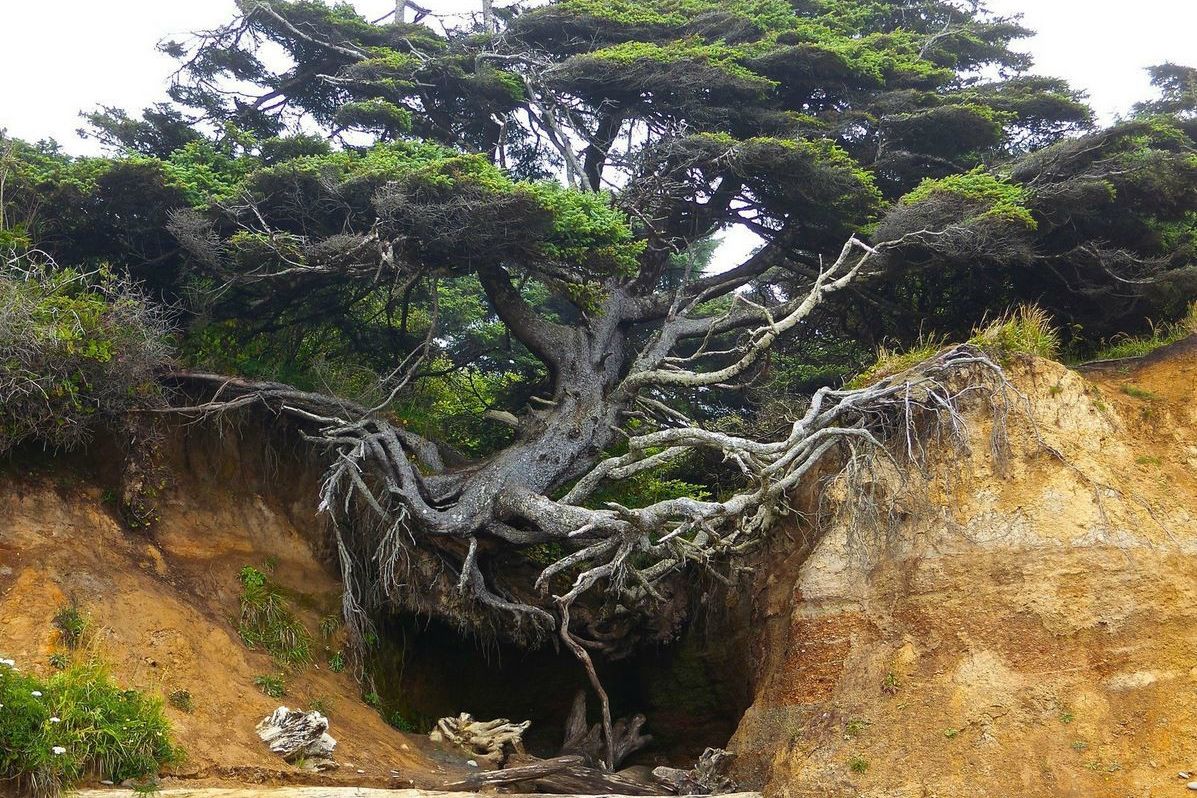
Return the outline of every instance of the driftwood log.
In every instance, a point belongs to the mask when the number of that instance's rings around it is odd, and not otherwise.
[[[581,754],[590,766],[601,766],[606,760],[606,751],[601,724],[587,725],[587,696],[585,690],[579,690],[575,696],[571,711],[567,719],[564,739],[561,751],[562,755]],[[646,721],[645,715],[637,714],[629,718],[621,718],[613,722],[611,736],[612,749],[610,761],[614,769],[618,769],[627,757],[651,744],[653,736],[640,733]]]
[[[443,785],[442,789],[476,791],[488,787],[511,786],[548,793],[586,795],[653,795],[661,793],[661,789],[637,780],[587,765],[584,757],[576,754],[534,761],[500,770],[480,772],[460,781]]]
[[[695,767],[689,770],[667,767],[657,767],[652,772],[653,777],[658,783],[672,792],[681,795],[712,795],[730,793],[736,791],[736,783],[726,774],[735,757],[733,753],[720,748],[707,748],[698,761]]]
[[[523,734],[531,724],[531,720],[516,724],[504,718],[487,721],[477,721],[467,712],[455,717],[441,718],[429,736],[433,742],[448,742],[465,750],[471,758],[494,767],[500,767],[507,759],[509,751],[522,756],[525,752],[522,741]]]
[[[315,711],[305,712],[281,706],[257,724],[256,732],[272,751],[291,763],[303,762],[309,769],[318,770],[336,769],[337,765],[333,759],[333,750],[338,742],[328,734],[329,722],[325,716]]]

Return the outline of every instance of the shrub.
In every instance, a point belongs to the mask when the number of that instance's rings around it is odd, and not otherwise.
[[[0,788],[7,781],[17,795],[58,796],[88,774],[112,781],[152,778],[161,767],[181,760],[182,752],[171,742],[171,731],[160,700],[117,687],[104,667],[94,662],[70,667],[44,681],[0,663]]]
[[[56,448],[70,449],[84,443],[99,423],[123,429],[131,409],[162,404],[163,396],[154,372],[168,361],[168,328],[163,314],[150,306],[132,284],[103,270],[90,273],[27,263],[23,258],[0,262],[0,377],[0,453],[28,440]]]
[[[311,638],[305,627],[291,612],[284,594],[263,572],[251,566],[245,566],[240,572],[238,577],[243,589],[240,601],[240,617],[238,623],[238,631],[244,643],[251,648],[261,648],[269,653],[280,665],[297,666],[311,662]]]
[[[68,648],[73,650],[78,647],[89,625],[88,619],[82,615],[76,606],[72,604],[61,608],[54,616],[53,625],[58,629],[63,641]]]
[[[408,719],[400,712],[396,711],[390,715],[386,722],[397,730],[409,733],[413,733],[417,732],[417,728],[414,722]]]
[[[341,673],[345,668],[346,664],[346,660],[343,652],[339,650],[330,655],[328,659],[328,667],[335,673]]]

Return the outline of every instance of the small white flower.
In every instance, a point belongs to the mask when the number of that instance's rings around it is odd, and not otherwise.
[[[61,722],[59,718],[57,717],[52,717],[48,720],[52,723],[59,723]]]
[[[66,753],[67,748],[60,746],[55,746],[51,749],[53,754],[57,755],[61,755]]]
[[[33,690],[35,691],[31,691],[31,695],[34,697],[39,697],[39,699],[43,695],[41,691]]]

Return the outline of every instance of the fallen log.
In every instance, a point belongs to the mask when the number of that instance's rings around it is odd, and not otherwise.
[[[587,795],[621,794],[626,795],[660,795],[661,790],[632,779],[586,765],[582,755],[567,755],[544,760],[538,760],[500,770],[482,771],[463,780],[443,785],[441,789],[476,791],[486,787],[517,785],[530,786],[539,791],[562,794]]]

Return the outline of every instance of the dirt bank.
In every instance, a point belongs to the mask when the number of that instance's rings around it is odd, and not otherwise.
[[[113,508],[110,470],[102,446],[89,458],[47,460],[35,466],[12,465],[0,481],[0,655],[14,658],[23,669],[48,674],[50,654],[65,650],[50,621],[58,609],[74,600],[92,624],[83,656],[95,654],[110,664],[119,683],[165,695],[181,690],[190,693],[194,710],[166,709],[189,758],[172,775],[194,783],[339,783],[400,786],[436,784],[461,769],[430,749],[425,737],[396,732],[361,698],[360,689],[348,672],[334,673],[327,667],[327,654],[340,646],[336,638],[325,640],[319,632],[321,619],[338,611],[340,589],[334,568],[320,556],[322,547],[310,502],[302,500],[311,477],[298,459],[280,465],[261,440],[240,441],[237,431],[182,431],[172,439],[168,453],[173,476],[161,503],[162,519],[151,536],[123,529]],[[240,589],[236,574],[245,565],[272,569],[272,577],[291,595],[293,608],[315,638],[314,665],[285,675],[286,696],[272,699],[255,687],[254,677],[281,673],[268,655],[246,649],[235,629]],[[256,722],[279,705],[320,707],[330,718],[340,769],[326,776],[312,776],[272,755],[253,733]]]
[[[1010,458],[1003,468],[987,445],[991,424],[979,415],[971,431],[971,454],[939,462],[925,502],[910,500],[893,528],[854,530],[839,522],[819,534],[795,525],[771,552],[755,598],[762,628],[756,697],[732,743],[744,756],[743,769],[765,783],[767,796],[1148,796],[1185,794],[1179,774],[1197,765],[1197,348],[1191,340],[1140,363],[1119,363],[1083,374],[1040,360],[1011,369],[1036,424],[1010,417]]]

